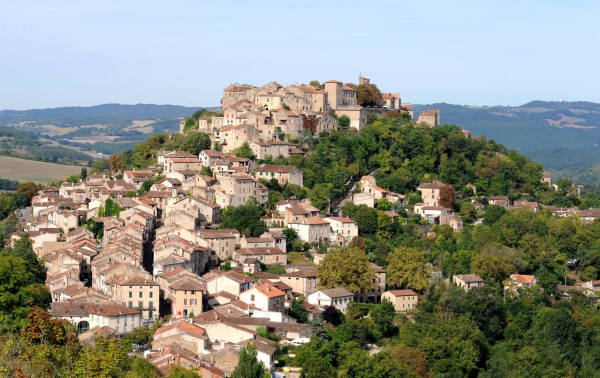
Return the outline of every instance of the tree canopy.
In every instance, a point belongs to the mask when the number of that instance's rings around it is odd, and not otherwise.
[[[365,293],[378,288],[373,282],[375,276],[375,272],[371,267],[368,259],[364,251],[354,248],[346,249],[334,249],[328,252],[323,260],[317,267],[317,275],[319,279],[319,288],[323,289],[343,287],[354,293]]]

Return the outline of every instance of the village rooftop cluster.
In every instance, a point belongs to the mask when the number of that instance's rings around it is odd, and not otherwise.
[[[238,361],[241,347],[251,342],[257,347],[258,357],[269,371],[275,370],[275,350],[270,341],[258,336],[257,328],[262,327],[282,337],[282,344],[310,338],[310,325],[298,323],[289,313],[290,299],[302,297],[310,319],[331,307],[344,312],[349,302],[380,303],[384,298],[391,301],[397,311],[411,311],[418,302],[418,294],[411,290],[387,290],[385,270],[374,264],[376,290],[364,293],[352,292],[343,287],[322,289],[315,268],[325,257],[316,249],[323,246],[346,247],[360,233],[355,220],[332,213],[322,213],[307,200],[283,200],[263,219],[270,228],[259,237],[249,237],[234,229],[219,228],[222,212],[226,207],[244,205],[254,200],[259,207],[266,203],[270,191],[259,179],[276,179],[279,185],[292,184],[303,187],[303,172],[296,167],[256,163],[268,156],[275,158],[307,153],[300,146],[279,137],[280,132],[294,140],[309,123],[316,133],[339,128],[337,121],[330,111],[350,117],[350,127],[359,130],[366,124],[367,113],[396,110],[412,114],[412,106],[401,102],[400,94],[383,94],[379,108],[363,108],[356,104],[356,90],[333,79],[325,83],[323,88],[294,85],[284,87],[274,82],[261,87],[233,84],[223,91],[223,117],[200,118],[199,131],[206,131],[223,150],[203,150],[197,155],[182,151],[163,151],[158,154],[156,166],[137,171],[125,171],[119,180],[109,173],[96,173],[76,182],[43,189],[32,201],[31,216],[8,242],[13,244],[26,233],[47,270],[46,284],[52,294],[51,315],[75,323],[80,340],[93,343],[97,334],[118,337],[158,321],[169,314],[170,318],[156,332],[145,358],[165,372],[175,365],[198,368],[215,376],[230,375]],[[409,214],[422,217],[427,234],[434,237],[434,225],[448,225],[458,232],[463,228],[463,220],[448,206],[441,203],[442,192],[452,188],[438,180],[418,186],[423,201],[408,209]],[[380,188],[374,177],[368,175],[360,178],[359,189],[349,200],[373,208],[379,199],[407,206],[406,196]],[[294,229],[301,241],[311,245],[312,265],[289,265],[285,228]],[[518,201],[511,205],[507,196],[487,197],[487,204],[509,207],[524,207],[535,212],[540,208],[536,202]],[[506,292],[516,296],[516,287],[536,285],[536,277],[513,274],[506,284]],[[452,283],[467,290],[484,284],[482,279],[473,273],[453,276]],[[600,217],[600,212],[552,208],[557,216],[577,214],[586,222]],[[246,142],[251,146],[255,159],[236,157],[231,153]],[[420,120],[431,126],[439,124],[439,111],[426,111]],[[600,282],[593,281],[578,288],[591,296],[600,288]],[[142,184],[160,175],[164,178],[153,183],[149,191],[140,195]],[[386,211],[392,222],[399,222],[403,216],[394,211]],[[264,270],[280,265],[286,273],[274,274]],[[431,280],[442,279],[441,271],[435,268]],[[213,177],[199,173],[205,166],[211,169]],[[474,205],[482,210],[484,205],[474,200]],[[550,185],[549,175],[543,178]]]

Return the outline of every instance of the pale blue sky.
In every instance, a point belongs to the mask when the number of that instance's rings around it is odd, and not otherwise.
[[[600,0],[439,1],[227,1],[61,1],[0,0],[0,109],[21,109],[113,103],[146,103],[206,106],[218,105],[224,87],[233,82],[261,85],[273,80],[286,84],[335,79],[355,83],[360,71],[383,91],[402,92],[403,101],[421,104],[439,102],[476,105],[517,105],[533,100],[558,100],[560,96],[575,100],[600,101],[600,48]]]

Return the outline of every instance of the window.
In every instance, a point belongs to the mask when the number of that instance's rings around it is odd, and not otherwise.
[[[149,298],[153,298],[153,293],[151,290],[149,293]]]
[[[129,294],[129,298],[132,298],[132,293],[130,290]]]
[[[138,304],[138,309],[142,309],[143,307],[143,301],[139,301]]]
[[[139,294],[139,298],[142,298],[143,296],[143,292],[140,291]]]
[[[131,301],[128,302],[128,307],[131,308],[133,308],[133,302]]]
[[[255,301],[255,295],[251,295],[251,301]]]
[[[149,305],[148,307],[150,311],[151,310],[153,309],[153,302],[151,301],[148,303]]]
[[[184,299],[184,305],[187,305],[187,301],[188,303],[187,299],[188,298]]]
[[[195,295],[195,291],[191,291],[191,295]]]

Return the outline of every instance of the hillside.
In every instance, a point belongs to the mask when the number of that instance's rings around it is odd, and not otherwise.
[[[0,156],[0,177],[3,179],[16,180],[20,182],[32,181],[38,183],[48,183],[52,181],[60,181],[71,175],[79,175],[81,172],[81,166],[77,166],[64,164],[56,164],[44,162],[21,159],[5,156]]]
[[[556,102],[535,101],[516,107],[494,106],[466,106],[442,103],[425,105],[413,105],[416,117],[425,109],[441,109],[441,123],[459,125],[476,135],[484,135],[522,153],[543,164],[546,169],[553,168],[562,169],[574,166],[592,165],[600,162],[600,104],[588,102]]]
[[[37,139],[35,144],[58,147],[79,153],[75,159],[80,160],[102,157],[98,154],[109,154],[126,150],[145,140],[148,135],[166,132],[173,132],[178,130],[181,119],[202,108],[171,105],[138,104],[134,105],[105,104],[91,107],[66,107],[50,109],[35,109],[22,111],[8,110],[0,111],[0,126],[7,126],[13,128],[19,135],[21,139]],[[34,156],[39,156],[38,151],[22,151],[18,153]],[[8,146],[2,146],[6,149],[15,149]],[[51,150],[46,150],[47,154],[52,154]],[[3,135],[8,131],[4,130]]]

